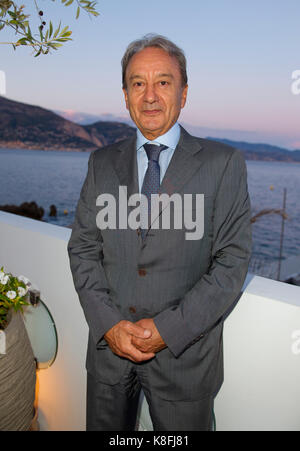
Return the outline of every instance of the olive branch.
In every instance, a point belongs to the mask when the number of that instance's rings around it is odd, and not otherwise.
[[[60,22],[57,28],[54,27],[51,20],[47,24],[44,17],[44,13],[39,7],[36,0],[34,0],[35,5],[40,24],[38,26],[38,33],[33,34],[30,25],[30,15],[25,13],[25,5],[18,6],[13,0],[0,0],[0,31],[6,28],[12,29],[18,37],[17,41],[9,42],[0,42],[0,44],[8,44],[13,46],[14,50],[20,46],[29,46],[33,48],[35,58],[41,54],[48,54],[50,50],[57,50],[66,42],[72,40],[71,36],[72,32],[67,25],[62,27]],[[84,0],[60,0],[66,7],[77,3],[76,14],[76,19],[79,18],[81,10],[83,10],[90,15],[95,16],[99,15],[95,8],[97,3],[96,1]]]

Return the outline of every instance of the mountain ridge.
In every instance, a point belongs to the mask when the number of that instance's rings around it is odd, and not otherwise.
[[[283,161],[300,162],[300,150],[294,150],[292,151],[281,147],[268,144],[264,143],[251,143],[243,141],[235,141],[223,138],[207,137],[207,139],[214,140],[231,146],[243,151],[246,159],[262,159],[265,161]]]
[[[41,107],[23,103],[8,99],[0,96],[0,147],[9,148],[73,151],[91,151],[104,146],[121,140],[133,135],[135,133],[135,129],[126,124],[107,122],[101,122],[90,125],[82,126],[60,116],[54,112]],[[113,137],[111,130],[113,126],[114,130]]]
[[[111,121],[99,121],[83,125],[72,121],[55,112],[42,107],[23,103],[0,96],[0,148],[12,148],[46,150],[73,151],[91,151],[103,146],[117,142],[134,135],[136,129],[127,122]],[[261,143],[251,143],[244,141],[236,141],[224,138],[206,137],[209,139],[227,144],[242,151],[246,159],[252,160],[300,162],[300,150],[293,151],[277,146]],[[114,118],[111,114],[107,116]]]

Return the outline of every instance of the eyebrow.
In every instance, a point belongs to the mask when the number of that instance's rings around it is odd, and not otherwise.
[[[159,72],[158,77],[165,77],[172,78],[173,80],[174,76],[170,73],[160,73]],[[130,82],[131,81],[135,79],[142,79],[143,77],[142,75],[136,74],[135,75],[131,75],[129,78]]]
[[[157,75],[160,77],[165,77],[174,78],[174,76],[170,73],[161,73]]]

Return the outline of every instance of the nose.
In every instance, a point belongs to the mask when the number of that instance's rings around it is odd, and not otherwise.
[[[144,93],[144,101],[148,103],[153,103],[158,101],[158,97],[156,91],[155,86],[151,84],[147,84]]]

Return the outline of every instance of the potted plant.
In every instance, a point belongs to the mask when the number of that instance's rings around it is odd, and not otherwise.
[[[9,273],[5,273],[3,267],[0,270],[0,330],[2,343],[0,357],[0,431],[19,431],[30,430],[32,420],[34,412],[35,386],[36,378],[36,364],[31,346],[21,314],[24,306],[29,305],[28,301],[30,282],[26,277],[22,276],[16,277]]]

